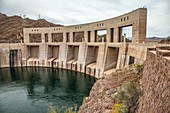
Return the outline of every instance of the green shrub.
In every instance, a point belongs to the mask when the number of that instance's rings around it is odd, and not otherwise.
[[[112,96],[117,103],[117,104],[112,107],[114,108],[113,111],[115,111],[111,113],[124,113],[128,112],[128,108],[134,105],[136,105],[136,103],[138,99],[140,92],[140,91],[137,87],[136,83],[133,81],[129,81],[131,82],[127,82],[123,84],[123,85],[118,88],[117,87],[117,92],[113,94],[115,96]]]
[[[119,90],[116,96],[115,97],[116,101],[119,103],[126,103],[126,100],[128,100],[128,97],[125,91],[123,90]]]
[[[139,75],[142,71],[144,66],[143,64],[142,64],[136,64],[136,66],[135,66],[138,72]]]
[[[137,100],[139,96],[140,92],[140,91],[137,87],[136,83],[132,81],[125,83],[123,86],[125,90],[126,94],[126,98],[127,96],[126,101],[126,103],[127,101],[129,106],[130,106],[135,103],[136,103]]]

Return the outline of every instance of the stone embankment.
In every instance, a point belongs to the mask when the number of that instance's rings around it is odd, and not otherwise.
[[[157,48],[157,51],[153,52],[148,52],[147,57],[144,68],[143,73],[143,75],[140,80],[141,87],[143,94],[139,99],[139,106],[138,113],[170,113],[170,59],[167,58],[170,58],[170,48]]]

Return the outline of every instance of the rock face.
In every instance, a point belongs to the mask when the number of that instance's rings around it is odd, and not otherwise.
[[[143,94],[139,99],[138,113],[170,113],[170,61],[167,60],[155,54],[148,52],[147,56],[147,60],[146,60],[143,72],[143,75],[140,81]]]
[[[0,13],[0,43],[13,43],[20,42],[20,39],[23,38],[23,28],[26,27],[24,28],[35,27],[55,27],[60,26],[62,25],[54,24],[49,22],[44,19],[34,20],[27,18],[23,19],[22,17],[18,16],[13,16],[9,17],[4,14]]]
[[[79,113],[112,113],[112,108],[115,103],[111,95],[115,92],[116,88],[120,86],[124,83],[133,79],[137,74],[135,67],[134,66],[132,67],[128,67],[120,69],[119,69],[112,75],[106,77],[106,78],[98,80],[94,85],[91,90],[90,93],[89,97],[88,97],[80,108],[79,111]]]

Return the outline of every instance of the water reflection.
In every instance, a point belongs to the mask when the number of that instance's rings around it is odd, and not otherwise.
[[[10,108],[15,109],[16,106],[11,104],[11,103],[15,102],[16,105],[19,104],[18,102],[24,101],[24,103],[20,109],[20,112],[18,111],[13,111],[20,113],[25,112],[25,108],[30,113],[36,113],[40,111],[43,112],[47,112],[48,103],[52,102],[55,106],[60,107],[65,106],[69,107],[77,103],[78,109],[82,103],[83,97],[88,96],[90,90],[95,81],[96,80],[92,77],[88,76],[87,75],[71,71],[58,69],[48,68],[3,68],[5,69],[0,69],[0,98],[2,98],[0,101],[0,112],[3,113],[5,110],[5,113],[9,113]],[[35,109],[29,109],[33,107],[34,105]],[[9,96],[4,96],[4,94],[8,95]],[[20,98],[18,99],[16,101],[16,98]],[[17,93],[20,92],[19,94]]]

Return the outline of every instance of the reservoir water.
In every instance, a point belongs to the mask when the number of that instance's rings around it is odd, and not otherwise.
[[[60,110],[60,111],[64,111],[65,108],[72,107],[76,105],[78,109],[81,105],[84,97],[88,96],[92,86],[95,82],[95,78],[90,76],[72,71],[59,69],[47,68],[32,68],[28,67],[30,68],[6,68],[0,69],[0,113],[48,113],[49,111],[50,106],[51,106]]]

